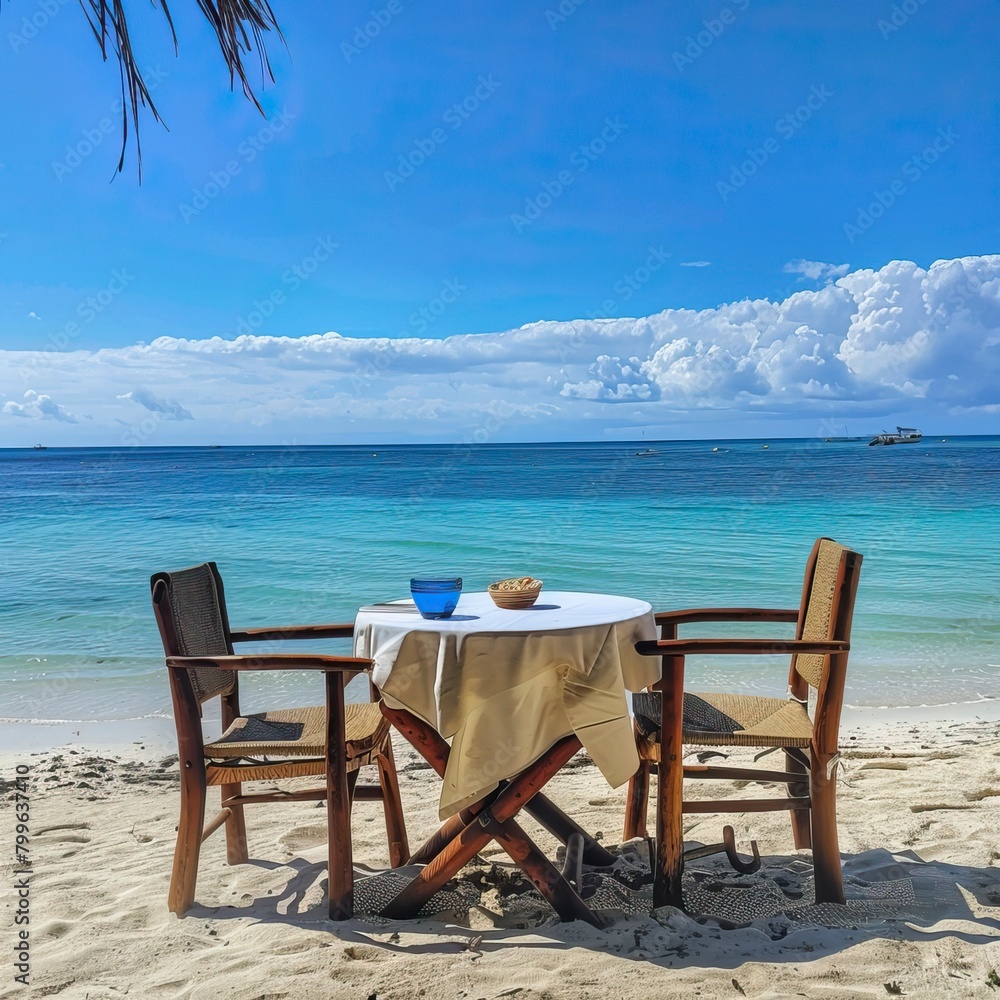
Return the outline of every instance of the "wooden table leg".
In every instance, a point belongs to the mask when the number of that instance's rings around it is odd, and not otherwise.
[[[380,708],[383,715],[400,732],[432,767],[443,778],[451,748],[437,731],[427,723],[405,710],[392,708],[381,700]]]
[[[410,857],[407,864],[426,864],[439,854],[472,820],[482,810],[463,809],[462,811],[448,818],[437,831],[416,850]]]
[[[568,921],[580,919],[598,927],[603,926],[601,919],[591,911],[573,888],[512,818],[500,823],[490,809],[486,809],[475,819],[400,893],[382,911],[381,915],[391,919],[410,918],[491,840],[495,839],[547,900],[562,920]]]
[[[596,867],[610,866],[616,861],[616,857],[608,851],[596,840],[542,793],[538,792],[525,807],[526,811],[554,836],[565,845],[574,834],[579,835],[583,838],[583,851],[582,858],[584,863]]]
[[[421,871],[394,899],[381,910],[381,916],[391,919],[404,919],[414,917],[423,905],[491,840],[493,836],[474,818]]]
[[[607,866],[614,863],[615,857],[603,847],[586,831],[542,793],[538,791],[524,807],[543,827],[565,845],[572,834],[579,833],[584,839],[584,863],[596,866]],[[450,748],[443,738],[431,727],[404,710],[393,709],[381,702],[382,712],[398,730],[431,765],[440,776],[444,776]],[[460,826],[454,816],[410,858],[411,862],[425,861],[432,857],[450,840],[459,833],[468,820],[464,820]],[[470,818],[483,807],[480,803],[470,807]],[[504,788],[507,782],[500,782],[500,788]]]
[[[530,815],[563,844],[567,844],[571,836],[578,835],[583,839],[583,860],[585,864],[597,867],[611,866],[617,858],[539,791],[524,808]],[[419,848],[409,858],[408,864],[426,863],[434,857],[477,815],[486,807],[492,797],[488,797],[481,802],[476,803],[451,817]],[[506,781],[500,783],[498,791],[502,790],[508,785]]]
[[[559,870],[551,863],[515,821],[511,819],[502,824],[490,821],[486,828],[547,900],[563,921],[583,920],[599,928],[605,924],[585,903]]]
[[[565,764],[581,747],[576,736],[564,738],[554,745],[547,754],[509,782],[489,807],[481,810],[463,828],[383,910],[382,915],[391,918],[404,918],[414,916],[426,901],[493,839],[497,839],[517,863],[524,859],[531,869],[527,874],[553,904],[564,919],[587,919],[592,923],[597,919],[556,869],[542,855],[512,818]]]

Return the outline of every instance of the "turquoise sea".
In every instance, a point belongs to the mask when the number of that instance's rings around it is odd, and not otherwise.
[[[716,604],[797,606],[805,557],[815,536],[827,534],[865,554],[848,682],[849,705],[944,705],[1000,698],[1000,437],[966,437],[872,449],[863,441],[775,440],[526,445],[0,450],[0,718],[42,720],[136,719],[171,714],[166,679],[148,592],[149,574],[214,558],[223,574],[233,627],[352,620],[360,604],[406,596],[412,574],[461,574],[469,591],[506,576],[533,574],[550,587],[641,596],[660,609]],[[689,663],[689,687],[741,686],[762,692],[784,693],[786,665],[763,659]],[[244,682],[244,705],[316,703],[323,695],[316,675],[283,675]]]

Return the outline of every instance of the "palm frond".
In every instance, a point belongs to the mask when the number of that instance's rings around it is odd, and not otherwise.
[[[196,0],[198,7],[213,29],[224,60],[230,73],[230,86],[234,88],[238,78],[244,94],[263,115],[263,110],[248,77],[247,59],[256,50],[263,82],[274,80],[264,42],[264,33],[274,31],[280,41],[285,41],[268,0]],[[134,135],[139,173],[141,180],[142,160],[139,134],[140,114],[146,108],[157,123],[164,124],[140,70],[133,50],[124,0],[78,0],[105,60],[113,53],[119,64],[122,99],[122,144],[117,170],[123,170],[131,125]],[[168,0],[149,0],[152,6],[160,10],[166,19],[176,53],[178,41]]]

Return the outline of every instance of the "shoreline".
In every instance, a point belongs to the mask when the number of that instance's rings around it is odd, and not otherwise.
[[[176,732],[172,716],[157,716],[137,719],[76,721],[72,720],[0,720],[0,759],[20,753],[35,753],[72,746],[94,751],[125,752],[143,743],[149,750],[176,751]],[[841,734],[849,730],[863,732],[874,731],[886,726],[898,727],[907,724],[963,725],[973,723],[1000,722],[1000,700],[933,706],[899,707],[844,707],[842,715]],[[210,710],[205,714],[208,725],[217,719]]]
[[[140,744],[149,749],[176,751],[176,729],[172,718],[148,718],[144,719],[78,722],[64,721],[0,721],[0,760],[17,753],[37,753],[71,746],[112,753],[130,751]]]

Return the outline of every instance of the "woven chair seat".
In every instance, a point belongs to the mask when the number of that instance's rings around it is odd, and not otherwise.
[[[683,715],[683,742],[703,745],[744,746],[809,747],[814,726],[803,704],[793,700],[724,693],[700,693],[696,695],[685,692]],[[633,695],[636,722],[642,735],[651,742],[659,742],[660,712],[660,692],[644,692]]]
[[[320,706],[277,710],[237,718],[219,738],[204,747],[205,756],[216,760],[244,757],[276,757],[323,756],[326,751],[326,709]],[[377,703],[346,704],[346,743],[349,758],[368,752],[382,742],[389,732],[389,723],[382,714]]]

